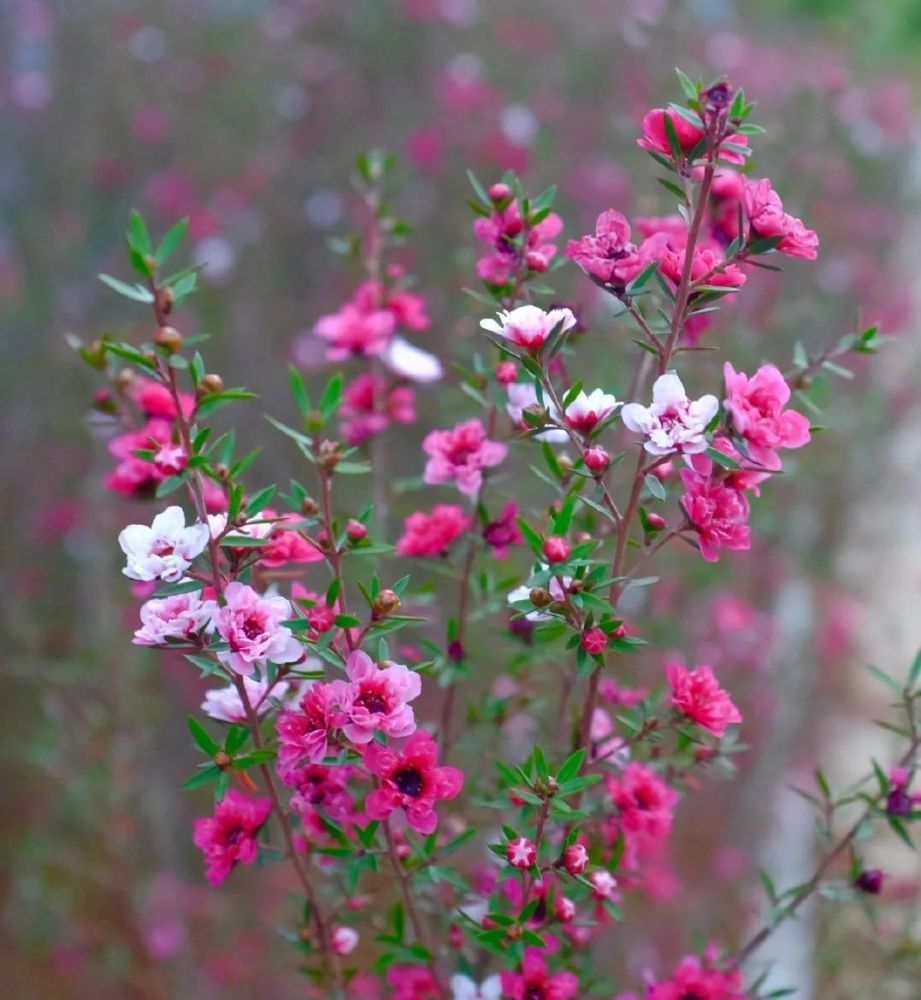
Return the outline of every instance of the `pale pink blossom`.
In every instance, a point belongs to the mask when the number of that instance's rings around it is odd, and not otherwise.
[[[500,975],[493,975],[486,978],[478,985],[474,980],[465,975],[457,974],[452,976],[449,982],[452,993],[452,1000],[501,1000],[502,994],[502,987]]]
[[[415,382],[424,383],[436,382],[443,377],[444,371],[442,364],[437,356],[414,345],[400,336],[394,336],[381,355],[381,359],[386,366],[397,375]]]
[[[506,408],[508,414],[515,426],[523,430],[529,428],[524,419],[524,410],[539,404],[535,385],[530,382],[514,382],[507,385],[508,402]],[[568,433],[560,427],[550,427],[534,435],[536,440],[554,443],[560,443],[568,440]],[[561,420],[559,412],[555,404],[545,396],[543,405],[552,420]]]
[[[572,427],[584,433],[588,433],[609,416],[621,405],[612,394],[605,393],[602,389],[597,388],[586,394],[583,390],[565,407],[565,416]]]
[[[208,545],[209,529],[207,524],[196,523],[187,527],[182,509],[177,506],[170,506],[154,518],[151,525],[130,524],[118,536],[119,545],[127,557],[127,564],[122,573],[132,579],[142,581],[162,580],[175,583],[181,579],[194,560]]]
[[[279,716],[276,725],[279,738],[278,763],[279,774],[286,783],[294,770],[307,764],[318,764],[327,756],[332,739],[344,720],[344,716],[339,708],[334,690],[331,684],[315,682],[301,696],[296,708],[282,712]]]
[[[247,585],[235,581],[227,585],[224,595],[227,604],[218,610],[214,617],[214,624],[218,633],[230,646],[229,650],[218,653],[219,659],[238,673],[248,675],[259,665],[269,662],[283,664],[296,662],[304,656],[304,649],[283,622],[294,617],[289,600],[279,596],[262,596]]]
[[[682,383],[676,372],[670,370],[658,378],[653,387],[653,402],[648,408],[634,402],[624,405],[621,414],[624,425],[629,429],[645,436],[644,448],[652,455],[662,456],[677,452],[692,454],[703,452],[707,449],[706,429],[718,411],[719,403],[714,395],[705,395],[694,401],[689,399]]]
[[[673,662],[666,665],[667,678],[671,689],[670,703],[689,719],[718,737],[723,737],[728,726],[741,723],[743,718],[726,691],[721,688],[711,668],[705,665],[690,670],[681,663]]]
[[[490,318],[481,321],[480,326],[484,329],[510,341],[519,346],[530,350],[542,347],[553,330],[559,326],[564,333],[576,325],[576,319],[569,308],[560,308],[546,311],[534,305],[523,305],[512,310],[499,312],[498,320]]]
[[[234,683],[227,686],[207,691],[200,708],[211,718],[228,723],[248,723],[248,716],[238,691]],[[260,717],[274,707],[270,698],[283,699],[288,693],[290,685],[283,681],[270,682],[266,680],[256,681],[247,676],[242,678],[250,704]]]
[[[750,377],[735,370],[731,363],[725,362],[724,367],[726,390],[725,408],[730,413],[733,431],[749,443],[748,452],[754,460],[767,467],[779,467],[779,459],[776,453],[779,448],[800,448],[810,441],[810,421],[796,410],[784,409],[791,396],[791,390],[779,369],[773,365],[763,365]]]
[[[483,482],[483,470],[499,465],[507,455],[507,447],[503,444],[488,439],[482,422],[476,418],[458,424],[452,429],[431,431],[423,441],[423,450],[430,456],[424,472],[424,481],[431,485],[455,482],[459,490],[466,495],[475,495]]]
[[[201,599],[201,591],[169,596],[161,599],[151,598],[140,607],[141,628],[135,631],[133,643],[139,645],[164,645],[171,639],[188,641],[197,636],[209,625],[218,606],[214,601]]]
[[[355,650],[350,653],[346,664],[347,682],[339,680],[331,682],[332,694],[344,716],[342,731],[355,744],[365,744],[372,740],[376,732],[381,732],[392,738],[407,737],[416,730],[413,708],[408,704],[421,694],[421,677],[404,665],[388,661],[381,669],[366,652]]]
[[[348,955],[355,950],[359,942],[359,934],[354,928],[343,926],[339,926],[334,929],[331,940],[332,948],[337,955]]]

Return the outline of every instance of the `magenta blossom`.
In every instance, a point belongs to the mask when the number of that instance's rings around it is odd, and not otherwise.
[[[673,662],[666,665],[666,672],[671,691],[671,704],[690,720],[720,738],[724,735],[728,726],[742,723],[742,717],[727,692],[720,687],[711,667],[704,665],[690,670],[681,663]]]
[[[548,971],[546,960],[542,952],[535,948],[527,948],[522,959],[520,972],[501,971],[502,994],[512,1000],[533,1000],[538,997],[542,1000],[572,1000],[577,996],[579,981],[575,974],[565,971],[554,973]]]
[[[222,801],[216,803],[213,816],[195,819],[194,828],[194,843],[204,854],[207,880],[214,885],[220,885],[228,876],[236,864],[253,865],[258,853],[257,834],[268,818],[272,808],[270,798],[251,798],[234,789],[229,789]]]
[[[404,808],[408,824],[418,832],[427,835],[435,831],[437,824],[435,802],[455,798],[461,791],[464,781],[463,773],[459,769],[448,766],[437,767],[437,746],[432,736],[426,731],[417,731],[408,740],[403,752],[399,754],[374,742],[369,743],[363,751],[364,763],[372,774],[380,779],[380,785],[366,798],[365,811],[370,819],[385,820],[395,809]]]
[[[414,733],[416,726],[413,710],[408,704],[421,694],[421,680],[419,675],[404,665],[388,661],[381,669],[366,652],[355,650],[350,653],[346,665],[348,682],[337,680],[330,685],[344,717],[343,732],[353,743],[362,744],[370,742],[377,731],[394,738],[404,737]]]
[[[283,711],[276,722],[279,740],[278,769],[283,780],[288,781],[287,774],[308,763],[319,763],[328,755],[330,742],[346,718],[338,705],[335,688],[330,684],[314,682],[301,697],[297,709]]]
[[[436,430],[429,433],[423,441],[423,450],[430,456],[425,469],[424,481],[431,485],[455,482],[462,493],[472,496],[480,489],[483,477],[483,470],[500,464],[506,456],[507,448],[504,444],[489,440],[482,422],[476,418],[460,423],[448,430]]]
[[[436,504],[429,514],[418,510],[404,520],[404,532],[397,542],[397,550],[400,555],[421,557],[442,555],[446,553],[455,540],[467,530],[471,520],[460,505],[448,504]]]
[[[690,997],[699,1000],[748,1000],[748,996],[744,989],[742,975],[739,971],[726,971],[704,964],[695,956],[686,956],[680,962],[669,980],[650,984],[644,1000],[686,1000]]]
[[[597,216],[595,233],[568,242],[564,255],[574,261],[591,277],[604,284],[624,286],[635,278],[650,264],[658,259],[668,246],[668,237],[664,234],[656,234],[647,239],[638,247],[630,241],[631,231],[629,223],[621,213],[614,210],[608,210]]]
[[[236,672],[246,675],[252,674],[256,666],[267,661],[278,664],[295,663],[303,657],[304,649],[283,622],[292,618],[293,614],[289,600],[279,596],[262,596],[247,585],[235,581],[227,585],[224,594],[226,605],[218,610],[213,619],[218,634],[229,644],[229,650],[218,652],[219,659]]]
[[[342,361],[354,355],[372,356],[382,354],[394,333],[396,323],[394,315],[389,309],[362,309],[351,303],[346,303],[335,313],[322,316],[314,325],[314,332],[329,343],[326,354],[328,361]]]
[[[644,117],[642,125],[643,137],[637,140],[637,144],[644,149],[671,158],[673,154],[665,123],[666,115],[673,126],[682,153],[687,155],[698,145],[705,135],[703,129],[671,109],[656,108],[649,111]],[[721,147],[718,151],[718,157],[730,163],[741,164],[745,162],[745,156],[739,152]],[[739,146],[748,146],[748,136],[738,134],[729,134],[725,140]]]
[[[726,388],[725,408],[730,413],[733,431],[750,444],[748,450],[752,458],[767,467],[779,467],[778,448],[800,448],[810,441],[810,421],[796,410],[784,409],[791,396],[791,390],[778,368],[770,364],[761,366],[752,377],[735,370],[731,363],[727,362],[723,365]]]
[[[743,493],[712,476],[704,475],[692,469],[683,469],[680,474],[686,490],[681,502],[689,522],[698,535],[701,554],[706,561],[715,562],[719,557],[719,549],[724,547],[735,550],[748,550],[751,544],[750,529],[747,523],[749,512],[748,502]]]
[[[509,547],[524,544],[524,539],[517,522],[518,507],[514,500],[510,500],[503,508],[498,518],[487,523],[483,530],[483,537],[487,545],[492,548],[495,556],[500,559],[505,558]]]
[[[664,837],[671,829],[674,807],[679,796],[648,765],[630,762],[620,777],[610,776],[606,779],[606,788],[619,812],[623,827],[630,832],[641,833],[654,837]]]
[[[773,189],[769,179],[755,180],[744,178],[742,201],[753,234],[761,238],[782,237],[776,247],[778,252],[803,259],[814,260],[818,254],[819,237],[815,232],[807,228],[800,219],[784,212],[782,201]]]

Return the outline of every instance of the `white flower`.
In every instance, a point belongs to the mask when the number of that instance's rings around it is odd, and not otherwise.
[[[247,722],[247,714],[235,685],[231,684],[225,687],[208,691],[201,705],[202,710],[213,719],[230,723]],[[288,682],[278,682],[273,685],[266,681],[256,681],[244,676],[242,678],[250,703],[261,717],[273,707],[271,699],[265,696],[267,691],[271,688],[271,696],[282,700],[287,694],[290,686]]]
[[[429,383],[439,381],[443,376],[443,367],[438,357],[433,354],[415,346],[400,336],[395,336],[381,355],[381,360],[396,374],[419,383]]]
[[[576,325],[576,318],[568,308],[554,309],[546,312],[535,305],[524,305],[510,311],[499,311],[497,319],[483,319],[480,324],[482,328],[509,340],[518,345],[529,349],[541,347],[557,325],[562,324],[561,328],[563,333]]]
[[[141,606],[140,613],[142,627],[135,632],[133,643],[139,645],[165,645],[169,639],[188,640],[209,625],[218,605],[213,601],[201,601],[201,591],[148,600]]]
[[[228,515],[225,513],[219,513],[215,514],[208,514],[207,517],[210,533],[212,539],[217,539],[226,532],[228,521]]]
[[[156,516],[150,526],[135,524],[127,526],[118,536],[119,545],[127,557],[127,564],[122,573],[132,579],[142,581],[161,579],[167,582],[179,582],[192,562],[208,545],[210,530],[208,524],[198,523],[186,527],[184,513],[180,507],[172,506]]]
[[[645,449],[653,455],[662,456],[677,452],[692,454],[703,452],[708,447],[704,432],[718,410],[718,401],[714,395],[705,395],[694,401],[689,400],[679,376],[673,371],[669,371],[657,379],[653,387],[653,403],[648,408],[636,403],[625,404],[621,413],[624,425],[629,429],[646,436]]]
[[[537,393],[533,383],[512,383],[507,385],[508,401],[506,409],[512,421],[518,426],[527,426],[524,420],[523,411],[527,408],[538,403]],[[558,428],[551,428],[535,435],[536,440],[558,443],[568,440],[567,432]],[[559,419],[559,412],[551,401],[545,398],[545,406],[552,419]]]
[[[589,431],[615,411],[621,405],[612,394],[605,393],[602,389],[598,388],[587,394],[582,390],[566,407],[565,414],[571,425],[580,431]]]
[[[334,930],[331,941],[333,949],[338,955],[348,955],[356,948],[359,942],[359,934],[355,929],[350,927],[340,926]]]
[[[452,1000],[500,1000],[502,993],[501,978],[497,975],[486,977],[478,987],[474,980],[462,974],[453,975],[449,983],[452,993]]]

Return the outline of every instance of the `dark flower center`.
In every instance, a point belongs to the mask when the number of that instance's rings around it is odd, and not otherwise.
[[[422,775],[419,770],[413,767],[409,767],[398,770],[393,776],[393,780],[399,791],[403,794],[414,798],[420,796],[422,792],[424,783]]]
[[[381,692],[372,690],[364,693],[356,700],[356,704],[363,706],[371,713],[385,714],[387,711],[387,702],[384,696]]]
[[[701,995],[695,992],[688,992],[690,993],[684,993],[678,1000],[706,1000]]]
[[[544,1000],[545,994],[542,984],[532,984],[525,987],[524,1000]]]
[[[236,846],[240,840],[245,834],[245,830],[241,824],[236,824],[227,828],[224,836],[225,846]]]
[[[255,617],[250,617],[244,621],[242,628],[243,633],[249,640],[253,640],[262,635],[264,630],[261,621]]]

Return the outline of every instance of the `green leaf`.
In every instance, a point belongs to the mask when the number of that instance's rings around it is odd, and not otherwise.
[[[487,193],[471,169],[467,169],[467,177],[477,197],[483,205],[491,208],[491,201]]]
[[[127,298],[143,303],[148,304],[153,303],[154,296],[150,289],[146,288],[139,284],[131,285],[109,275],[100,273],[98,276],[101,281],[120,294]]]
[[[647,474],[644,481],[647,488],[654,497],[659,500],[664,501],[667,495],[664,487],[659,479],[655,476],[651,474]]]
[[[325,387],[318,403],[318,409],[325,420],[329,420],[336,412],[340,404],[342,395],[343,379],[342,374],[338,372],[328,381]]]
[[[691,101],[698,100],[699,95],[697,86],[694,83],[681,69],[676,67],[675,71],[679,81],[679,83],[686,98]]]
[[[581,748],[568,757],[560,769],[556,777],[558,782],[563,783],[577,775],[581,769],[586,753],[585,748]]]
[[[913,689],[921,675],[921,650],[919,650],[915,657],[910,670],[908,680],[908,685],[909,689]]]
[[[163,237],[155,253],[154,258],[158,266],[162,266],[165,261],[175,252],[182,243],[188,230],[189,220],[186,216],[174,224]]]
[[[129,226],[126,236],[129,246],[141,255],[150,256],[153,252],[152,246],[146,224],[137,210],[132,210],[129,220]]]
[[[663,116],[663,121],[666,134],[672,154],[675,160],[679,161],[684,158],[683,152],[674,123],[667,112]]]
[[[902,694],[902,686],[892,677],[884,671],[872,664],[868,664],[867,668],[870,673],[892,691],[899,694]]]
[[[707,456],[714,462],[722,467],[732,471],[737,471],[741,469],[740,464],[714,447],[707,447],[706,452]]]
[[[289,366],[289,383],[291,394],[297,409],[301,416],[306,420],[312,412],[312,408],[308,393],[301,373],[293,366]]]
[[[190,790],[211,782],[219,778],[222,772],[220,768],[213,764],[208,764],[203,767],[195,774],[186,781],[182,787],[186,790]]]
[[[187,720],[188,727],[195,741],[201,750],[210,756],[214,756],[221,748],[219,744],[209,735],[202,725],[195,717],[190,715]]]
[[[196,408],[196,418],[205,416],[219,409],[233,401],[258,398],[255,394],[241,388],[233,388],[217,393],[209,394],[200,400]]]

